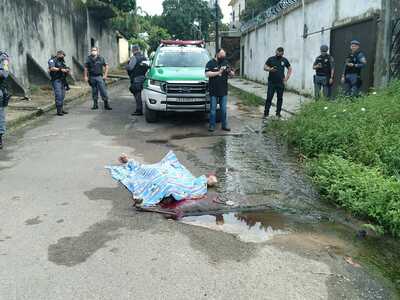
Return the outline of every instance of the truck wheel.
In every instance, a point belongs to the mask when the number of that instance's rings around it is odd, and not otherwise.
[[[145,105],[145,118],[148,123],[156,123],[158,118],[158,116],[157,111],[156,111],[149,109],[147,105]]]

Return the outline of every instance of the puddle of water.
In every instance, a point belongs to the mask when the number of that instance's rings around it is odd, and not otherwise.
[[[293,250],[298,249],[315,251],[329,255],[339,256],[341,262],[345,256],[351,257],[362,265],[365,269],[381,275],[393,283],[398,292],[400,291],[400,241],[387,237],[376,237],[369,235],[364,239],[357,238],[357,233],[362,223],[350,218],[340,210],[320,200],[310,183],[302,173],[294,157],[284,148],[277,143],[274,136],[266,137],[257,130],[245,130],[244,135],[220,137],[212,148],[212,156],[217,158],[214,165],[202,165],[203,160],[196,154],[187,157],[197,166],[209,170],[213,167],[219,180],[219,184],[216,189],[221,198],[231,200],[230,195],[241,195],[246,199],[247,203],[240,203],[241,207],[256,205],[264,205],[272,209],[255,212],[237,212],[220,215],[208,215],[184,218],[182,222],[234,235],[243,242],[262,243],[269,241],[273,243],[281,243]],[[247,123],[255,128],[260,128],[259,121],[249,120]]]
[[[181,222],[192,225],[207,228],[212,230],[224,232],[233,235],[243,242],[250,243],[262,243],[270,240],[279,235],[285,235],[291,233],[285,227],[279,215],[267,212],[261,213],[257,212],[239,213],[233,213],[187,217],[183,218]]]

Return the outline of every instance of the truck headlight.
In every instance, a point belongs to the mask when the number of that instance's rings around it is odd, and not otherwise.
[[[164,91],[165,89],[165,82],[156,80],[149,80],[149,86],[150,88],[155,90]]]

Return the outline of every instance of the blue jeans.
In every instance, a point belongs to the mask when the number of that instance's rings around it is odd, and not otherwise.
[[[58,79],[53,81],[52,82],[53,89],[55,96],[55,105],[59,107],[64,105],[65,96],[66,92],[64,83],[62,80]]]
[[[108,96],[106,84],[102,76],[94,76],[89,79],[92,90],[92,97],[95,104],[96,102],[97,104],[99,95],[98,97],[99,91],[103,101],[108,101]]]
[[[0,106],[0,134],[4,134],[6,130],[6,126],[5,113],[5,108]]]
[[[218,96],[210,96],[210,119],[209,123],[210,128],[215,128],[216,124],[216,115],[218,100],[219,100],[220,109],[221,113],[221,122],[222,128],[227,128],[228,124],[227,123],[227,106],[228,96],[216,97]]]
[[[332,88],[330,84],[329,83],[329,77],[325,76],[314,75],[314,85],[315,95],[315,99],[319,99],[321,95],[321,88],[323,91],[323,96],[328,99],[331,98],[332,94]]]
[[[356,74],[347,74],[345,77],[345,85],[344,83],[345,89],[345,95],[348,96],[353,97],[357,97],[360,95],[361,81],[358,75]]]
[[[5,111],[6,108],[1,105],[0,106],[0,134],[4,134],[6,130],[6,126]],[[3,94],[1,90],[0,91],[0,103],[2,100]]]

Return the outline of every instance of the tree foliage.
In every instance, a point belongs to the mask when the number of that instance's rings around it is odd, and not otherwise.
[[[102,2],[113,5],[115,7],[122,12],[126,12],[126,13],[134,11],[136,8],[136,0],[99,0]]]
[[[213,15],[212,10],[209,6],[208,1],[200,0],[165,0],[163,3],[163,10],[162,19],[163,25],[175,38],[182,39],[191,39],[196,35],[198,30],[194,24],[196,20],[199,23],[201,32],[203,37],[207,38],[208,36],[210,25],[213,21],[215,17]]]

